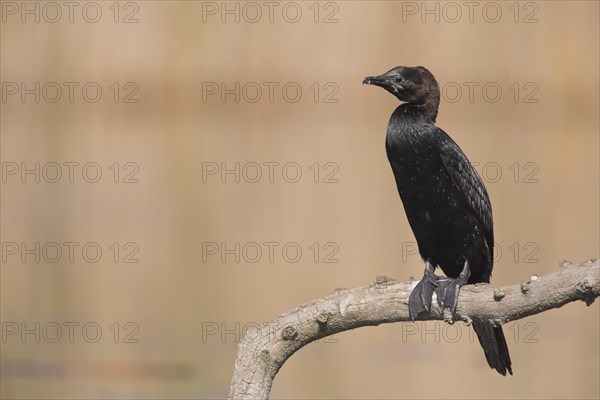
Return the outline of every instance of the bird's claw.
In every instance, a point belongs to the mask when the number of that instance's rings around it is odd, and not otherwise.
[[[434,270],[431,264],[427,263],[423,279],[419,281],[409,296],[409,312],[410,318],[414,321],[419,314],[423,312],[427,312],[430,310],[433,294],[437,287],[437,283],[440,278],[433,273]]]
[[[444,277],[438,279],[435,291],[438,303],[442,308],[447,308],[454,314],[456,310],[459,292],[461,287],[467,283],[470,276],[470,270],[467,260],[460,275],[456,278],[450,278]]]
[[[428,312],[431,306],[433,293],[436,291],[438,277],[434,275],[432,276],[426,276],[420,281],[417,284],[411,293],[409,299],[409,310],[410,318],[414,321],[417,316],[422,312]]]

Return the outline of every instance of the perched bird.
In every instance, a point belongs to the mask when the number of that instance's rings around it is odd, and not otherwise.
[[[413,320],[422,312],[429,312],[434,291],[440,305],[455,312],[460,287],[464,285],[490,281],[493,264],[493,230],[492,209],[484,183],[461,149],[447,133],[435,126],[440,98],[439,87],[433,75],[425,67],[407,67],[399,66],[379,76],[366,77],[362,83],[382,87],[403,102],[392,114],[387,127],[386,150],[408,221],[417,241],[419,252],[425,263],[424,277],[411,292],[409,299],[409,311]],[[505,375],[507,371],[512,375],[511,362],[506,341],[501,326],[495,327],[488,321],[474,321],[473,325],[490,367]],[[446,276],[440,278],[434,274],[434,269],[439,266]]]

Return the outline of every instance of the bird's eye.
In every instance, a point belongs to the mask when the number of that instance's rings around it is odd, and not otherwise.
[[[395,78],[395,82],[399,83],[403,81],[403,78],[401,76],[397,75]]]

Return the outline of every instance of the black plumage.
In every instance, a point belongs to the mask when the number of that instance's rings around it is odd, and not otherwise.
[[[417,241],[419,252],[425,262],[425,275],[412,292],[409,301],[409,308],[413,320],[419,313],[429,311],[434,291],[441,306],[455,310],[460,287],[468,283],[489,282],[493,266],[493,247],[494,243],[492,209],[484,183],[461,149],[449,135],[435,125],[440,98],[439,87],[433,75],[424,67],[397,67],[382,75],[364,78],[363,83],[380,86],[404,102],[393,113],[389,120],[386,139],[386,150],[409,223]],[[503,375],[512,374],[511,363],[507,345],[501,327],[494,327],[488,321],[474,321],[473,325],[490,366]],[[434,274],[434,269],[439,266],[447,277],[439,277]]]

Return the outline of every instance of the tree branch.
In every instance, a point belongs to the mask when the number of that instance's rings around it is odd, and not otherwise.
[[[310,342],[340,332],[364,326],[374,326],[384,323],[409,321],[408,302],[409,295],[416,282],[398,283],[386,277],[378,277],[371,286],[349,289],[338,289],[331,295],[305,304],[256,329],[249,330],[240,343],[229,395],[229,399],[267,399],[275,376],[287,359],[295,352]],[[468,285],[461,288],[456,313],[453,320],[461,320],[469,324],[473,320],[489,320],[496,326],[555,308],[576,300],[584,300],[588,306],[600,295],[600,268],[598,259],[574,264],[562,262],[558,270],[541,277],[534,276],[527,282],[496,289],[486,284]],[[447,310],[443,311],[434,300],[429,314],[420,316],[419,320],[444,320],[452,324],[453,319]]]

